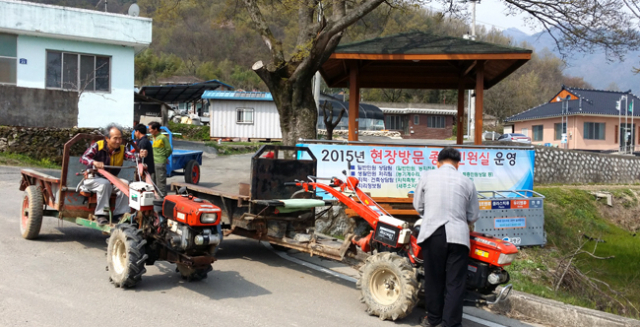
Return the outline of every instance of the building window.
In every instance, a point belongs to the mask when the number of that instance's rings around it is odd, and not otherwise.
[[[419,115],[414,115],[414,125],[419,125],[419,119],[420,121],[419,117],[420,119]]]
[[[604,140],[605,138],[605,123],[601,123],[585,122],[584,125],[584,139],[599,140]]]
[[[389,130],[403,130],[404,128],[403,120],[403,116],[399,115],[388,115],[385,117],[386,121],[386,128]]]
[[[253,124],[254,120],[254,109],[252,108],[237,108],[237,123],[240,124]]]
[[[110,92],[110,57],[99,56],[53,51],[47,51],[46,84],[46,88],[73,90],[80,92]]]
[[[443,116],[431,116],[429,117],[428,118],[427,127],[430,128],[445,128],[445,117]]]
[[[566,133],[567,129],[566,123],[565,123],[558,123],[554,124],[554,140],[561,140],[562,138],[562,134],[565,133]]]
[[[0,84],[10,84],[15,85],[17,80],[17,36],[5,34],[0,34]]]
[[[542,141],[543,139],[543,125],[534,125],[536,126],[532,126],[533,136],[533,141]]]

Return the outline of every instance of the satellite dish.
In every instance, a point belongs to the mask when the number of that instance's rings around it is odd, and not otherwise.
[[[135,3],[131,5],[130,6],[128,10],[128,15],[135,17],[139,16],[140,10],[139,6]]]

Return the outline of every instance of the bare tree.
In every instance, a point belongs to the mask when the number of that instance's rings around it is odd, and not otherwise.
[[[284,1],[242,0],[255,29],[269,50],[269,58],[258,61],[251,67],[265,83],[271,92],[279,112],[284,145],[292,145],[300,138],[314,138],[316,134],[317,110],[313,97],[311,83],[312,76],[330,56],[340,42],[344,30],[384,3],[393,7],[406,5],[414,0],[387,1],[383,0],[288,0]],[[526,13],[529,23],[541,26],[549,32],[561,50],[592,51],[596,48],[603,48],[609,53],[621,58],[626,51],[637,49],[640,45],[640,35],[637,30],[640,9],[634,0],[592,0],[570,1],[544,0],[502,0],[512,14]],[[269,10],[291,16],[297,21],[298,36],[284,45],[265,14]],[[442,3],[452,15],[464,14],[463,5],[456,0],[415,0],[419,3]],[[290,54],[284,49],[293,49]],[[321,19],[317,19],[319,10]]]
[[[332,140],[333,135],[333,131],[340,122],[345,112],[345,108],[341,108],[337,119],[334,123],[333,118],[333,105],[329,101],[325,101],[324,105],[322,106],[323,114],[323,119],[325,126],[327,134],[327,140]],[[327,112],[327,104],[329,108]]]

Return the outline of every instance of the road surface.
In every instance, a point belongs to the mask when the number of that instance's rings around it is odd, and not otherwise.
[[[323,272],[313,263],[303,264],[256,241],[237,237],[228,237],[224,242],[208,279],[198,282],[187,283],[176,273],[173,265],[160,262],[148,267],[141,283],[134,289],[125,290],[113,287],[108,280],[105,255],[107,235],[48,217],[44,219],[39,240],[28,241],[21,238],[19,230],[19,214],[23,193],[19,191],[19,167],[0,167],[0,288],[0,326],[244,326],[419,326],[418,321],[425,311],[417,307],[410,316],[398,322],[384,322],[365,313],[354,283],[338,275]],[[249,156],[237,156],[231,159],[222,157],[207,159],[203,167],[206,183],[225,186],[232,190],[235,179],[232,173],[237,170],[241,179],[246,172],[238,162],[246,162]],[[466,311],[464,327],[530,326],[473,308]],[[216,182],[215,174],[224,174],[225,185]]]

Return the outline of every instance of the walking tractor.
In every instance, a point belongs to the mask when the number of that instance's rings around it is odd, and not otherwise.
[[[359,180],[353,176],[342,179],[335,177],[325,179],[329,184],[319,182],[322,178],[315,177],[317,160],[308,147],[264,146],[252,157],[251,185],[241,185],[239,194],[232,194],[189,184],[172,183],[174,189],[186,187],[189,192],[209,201],[221,208],[222,224],[226,232],[269,242],[276,249],[292,249],[340,261],[350,261],[358,255],[358,250],[371,254],[361,268],[361,276],[357,283],[368,312],[383,319],[397,320],[407,316],[418,303],[424,277],[421,249],[416,240],[420,226],[420,220],[413,224],[393,217],[358,187]],[[512,287],[507,285],[498,294],[494,293],[498,286],[507,284],[510,276],[503,268],[513,261],[518,251],[512,243],[473,231],[470,235],[471,246],[467,284],[466,305],[484,305],[496,303],[507,298]],[[363,238],[348,233],[343,241],[315,232],[315,221],[330,209],[338,201],[353,210],[369,224],[371,232]],[[321,200],[316,197],[316,190],[323,190],[332,195],[336,200]],[[316,207],[330,208],[316,213]],[[268,151],[271,155],[263,156]]]
[[[77,148],[88,140],[96,140],[103,137],[79,133],[64,145],[62,170],[58,173],[47,174],[30,169],[23,169],[20,190],[25,191],[21,212],[21,234],[26,239],[36,239],[40,232],[43,216],[49,216],[110,234],[107,250],[107,267],[111,282],[119,287],[134,287],[146,271],[145,265],[152,265],[158,260],[175,263],[180,274],[190,280],[205,279],[215,259],[213,255],[221,240],[220,225],[220,208],[185,192],[160,198],[142,164],[121,167],[119,178],[102,169],[85,171],[86,167],[79,163],[79,157],[70,156],[71,148],[78,143]],[[82,187],[85,178],[94,178],[97,172],[111,182],[114,188],[129,198],[130,211],[118,219],[109,214],[109,224],[99,226],[94,215],[96,204],[96,194],[87,192]],[[112,213],[117,196],[111,195],[110,208],[104,208]],[[133,182],[127,184],[122,179]]]

